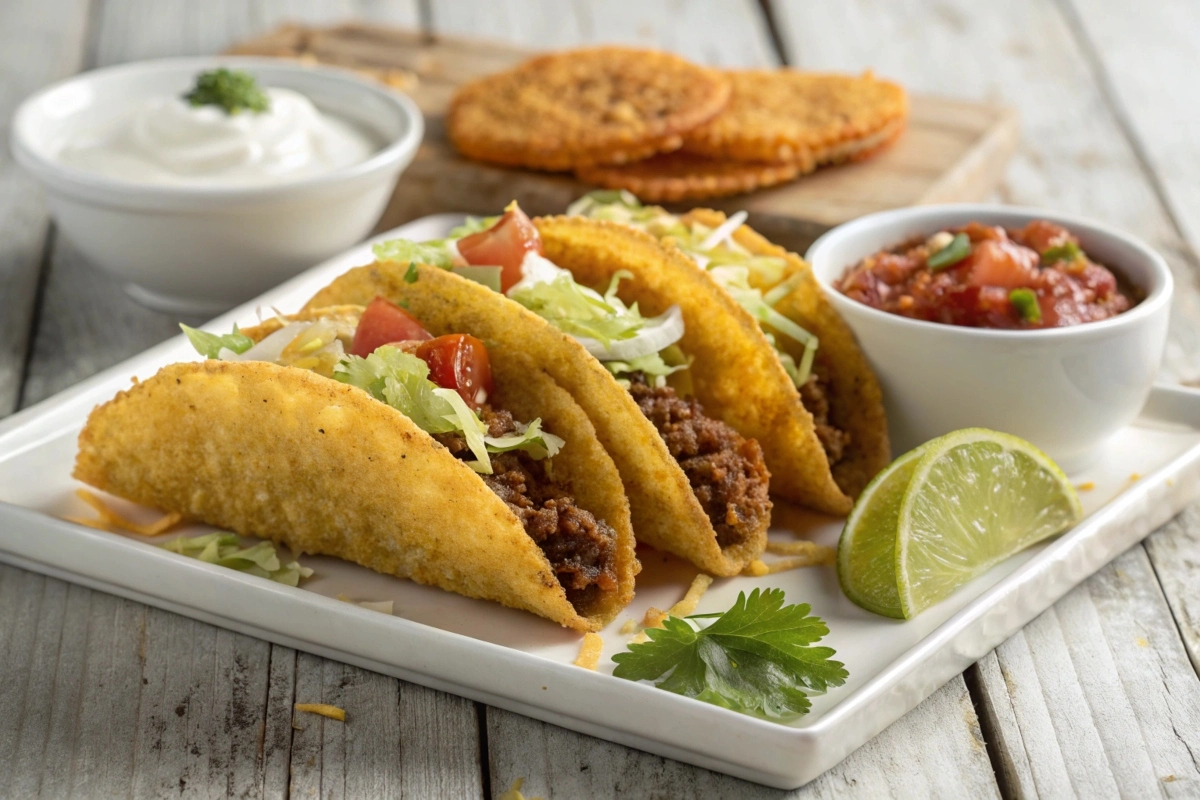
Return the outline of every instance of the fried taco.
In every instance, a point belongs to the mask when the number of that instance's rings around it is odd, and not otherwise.
[[[600,630],[630,602],[638,568],[627,501],[613,462],[598,441],[587,415],[538,363],[517,349],[488,346],[474,336],[442,330],[436,338],[417,318],[384,299],[366,305],[311,310],[223,336],[184,328],[206,361],[171,365],[93,410],[80,437],[74,477],[111,494],[244,534],[282,542],[301,552],[338,556],[381,572],[530,611],[580,631]]]
[[[530,356],[562,386],[569,389],[591,420],[599,439],[616,464],[629,499],[637,541],[686,558],[711,575],[735,575],[763,552],[770,519],[769,473],[759,443],[708,413],[705,401],[693,389],[713,354],[689,352],[684,322],[686,314],[679,306],[662,302],[648,318],[636,303],[628,305],[618,295],[622,282],[644,263],[657,263],[665,249],[651,236],[624,226],[580,220],[567,221],[570,227],[595,228],[610,237],[604,272],[585,272],[552,228],[544,238],[520,210],[512,206],[503,219],[455,232],[453,239],[434,242],[391,241],[377,247],[378,262],[346,273],[308,302],[310,308],[353,302],[380,295],[405,305],[436,332],[445,329],[462,330]],[[708,275],[689,266],[684,276],[710,283]],[[541,255],[561,258],[562,267]],[[580,270],[580,281],[565,266]],[[496,295],[502,290],[512,303]]]
[[[802,258],[773,244],[744,224],[745,211],[728,218],[722,212],[700,208],[678,217],[657,206],[644,206],[629,192],[611,191],[590,193],[572,205],[567,214],[617,222],[646,231],[708,272],[726,295],[758,322],[763,339],[775,353],[782,370],[773,370],[762,390],[799,411],[768,429],[746,418],[747,404],[707,398],[701,389],[701,397],[739,431],[762,440],[773,479],[772,488],[783,496],[823,511],[844,515],[873,476],[890,462],[890,449],[880,387],[852,333],[825,296]],[[696,317],[711,318],[722,306],[704,294],[679,295],[677,302],[690,305]]]

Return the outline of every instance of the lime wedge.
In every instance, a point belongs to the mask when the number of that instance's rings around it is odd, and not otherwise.
[[[929,442],[896,459],[867,486],[847,520],[838,547],[837,570],[840,586],[851,601],[870,611],[893,618],[910,619],[1016,552],[1074,525],[1083,514],[1075,489],[1059,468],[1040,450],[1018,437],[978,428],[957,431]]]
[[[957,431],[927,443],[914,468],[897,515],[895,547],[895,575],[903,616],[909,619],[952,594],[956,589],[1008,557],[1075,524],[1082,516],[1082,509],[1074,487],[1055,463],[1037,448],[1018,437],[978,428]]]
[[[918,460],[925,450],[923,445],[897,458],[868,484],[852,510],[839,540],[837,559],[837,574],[842,590],[852,602],[874,613],[895,618],[903,618],[895,571],[895,543],[900,508]]]

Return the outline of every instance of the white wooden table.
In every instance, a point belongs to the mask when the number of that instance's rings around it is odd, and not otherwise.
[[[32,90],[82,69],[157,56],[211,53],[288,20],[329,23],[356,18],[543,47],[613,40],[659,46],[707,63],[860,70],[869,66],[919,92],[1010,103],[1022,114],[1022,144],[997,195],[1007,202],[1069,210],[1119,224],[1160,247],[1176,273],[1178,297],[1163,380],[1200,378],[1200,5],[1190,0],[1046,0],[890,2],[886,0],[625,0],[470,0],[0,0],[0,124]],[[552,797],[766,797],[778,792],[560,729],[524,717],[212,627],[155,609],[0,565],[0,797],[154,795],[491,797],[524,776],[528,793]],[[801,797],[1116,797],[1200,797],[1200,517],[1198,504],[1135,547],[840,765],[794,794]],[[40,191],[11,161],[5,141],[0,149],[0,415],[30,405],[177,332],[177,319],[136,306],[115,284],[90,270],[50,224]],[[291,719],[293,701],[334,703],[348,709],[353,724]]]

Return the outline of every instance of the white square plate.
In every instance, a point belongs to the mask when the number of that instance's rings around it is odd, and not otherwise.
[[[624,650],[630,637],[618,632],[625,619],[640,619],[647,607],[668,608],[681,597],[697,570],[680,560],[644,548],[635,601],[604,633],[605,654],[598,673],[574,667],[580,637],[539,617],[378,574],[334,558],[306,557],[317,573],[300,588],[287,587],[166,552],[140,537],[106,533],[63,521],[60,516],[91,513],[73,494],[78,485],[70,478],[78,433],[90,409],[128,385],[131,377],[147,378],[165,364],[197,357],[181,335],[0,423],[0,560],[174,611],[201,620],[515,711],[586,733],[779,788],[794,788],[826,771],[1017,630],[1081,581],[1177,513],[1200,489],[1200,393],[1158,387],[1138,422],[1115,437],[1100,464],[1072,478],[1095,487],[1082,495],[1087,518],[1071,532],[1008,560],[915,620],[900,623],[865,612],[843,598],[832,568],[805,569],[759,577],[716,580],[697,611],[724,611],[740,592],[759,587],[782,587],[789,603],[809,603],[832,631],[825,640],[850,672],[846,685],[814,698],[811,713],[788,726],[769,722],[611,676],[613,654]],[[257,321],[256,308],[293,311],[345,269],[372,261],[368,244],[327,262],[214,321],[208,328],[221,332]],[[836,544],[841,522],[777,503],[772,536]],[[462,219],[457,215],[440,215],[415,221],[377,238],[439,238]],[[355,600],[394,600],[392,617],[334,599],[340,594]],[[124,506],[134,518],[146,511]],[[193,525],[186,535],[209,530]]]

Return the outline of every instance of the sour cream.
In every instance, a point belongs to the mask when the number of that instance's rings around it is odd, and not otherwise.
[[[113,178],[151,184],[226,186],[250,186],[282,183],[310,177],[367,160],[378,149],[379,143],[345,120],[322,113],[304,95],[287,89],[269,88],[270,110],[258,113],[244,110],[232,115],[212,105],[194,107],[179,97],[156,97],[141,101],[97,128],[80,131],[65,141],[55,158],[62,164]]]

